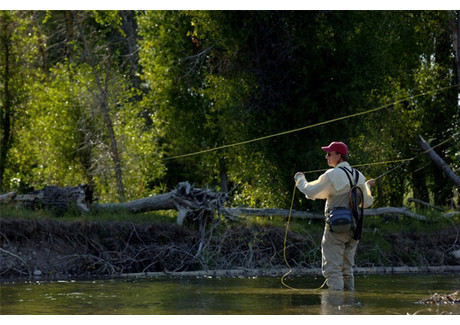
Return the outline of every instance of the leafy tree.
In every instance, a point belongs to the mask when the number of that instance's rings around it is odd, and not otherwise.
[[[143,109],[135,104],[142,94],[132,86],[137,84],[130,79],[135,73],[125,75],[132,67],[121,59],[129,56],[121,44],[123,33],[119,28],[121,19],[116,12],[58,12],[32,13],[33,17],[40,20],[37,31],[47,48],[51,49],[42,61],[47,62],[44,77],[24,82],[33,95],[28,98],[27,118],[18,133],[20,139],[13,149],[12,154],[19,163],[17,168],[25,174],[19,178],[19,173],[15,179],[27,180],[27,185],[38,186],[53,184],[62,186],[85,182],[91,184],[100,198],[104,200],[113,200],[115,174],[110,162],[114,138],[117,145],[117,152],[128,154],[125,160],[119,160],[118,170],[129,170],[123,181],[129,185],[129,189],[118,193],[129,198],[148,195],[152,192],[151,181],[162,175],[161,153],[158,149],[154,116],[145,116]],[[84,40],[80,36],[79,32],[86,32]],[[92,60],[85,59],[87,54],[92,54]],[[81,20],[74,21],[72,16],[79,16]],[[107,123],[108,119],[112,124],[111,132]],[[103,103],[106,112],[99,109]],[[95,50],[90,52],[90,47]]]
[[[28,98],[32,95],[30,89],[30,81],[35,79],[41,72],[36,70],[36,59],[40,58],[41,40],[33,21],[33,17],[30,12],[10,11],[0,11],[0,105],[1,109],[0,118],[0,192],[12,188],[27,187],[23,176],[26,172],[28,160],[27,156],[17,152],[16,147],[21,134],[20,130],[27,124],[28,109],[27,104]]]
[[[381,86],[373,90],[370,96],[374,106],[386,105],[404,98],[410,98],[391,106],[379,113],[366,117],[365,130],[369,136],[361,139],[359,145],[363,147],[369,146],[378,156],[378,160],[390,160],[414,157],[418,152],[416,137],[420,134],[438,143],[452,136],[453,129],[438,121],[453,121],[457,105],[455,97],[455,89],[446,89],[456,81],[452,72],[453,62],[452,57],[453,49],[448,26],[452,12],[391,12],[390,18],[395,20],[395,26],[381,38],[386,49],[384,58],[391,58],[392,73],[388,72]],[[452,198],[452,184],[439,180],[444,178],[434,165],[426,169],[428,161],[423,156],[390,174],[378,186],[378,205],[401,205],[408,194],[429,202],[436,191],[445,193],[433,201],[441,206],[446,203],[446,195]],[[370,170],[377,175],[382,174],[387,166],[382,166]],[[440,87],[445,89],[436,93],[427,93]]]

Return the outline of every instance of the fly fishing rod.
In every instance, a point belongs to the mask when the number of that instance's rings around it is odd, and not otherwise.
[[[411,158],[406,159],[400,164],[392,168],[386,172],[375,178],[373,179],[376,180],[388,174],[399,168],[415,159],[422,155],[426,154],[427,153],[444,144],[453,139],[453,137],[451,137],[446,140],[434,146],[427,150],[423,151]]]

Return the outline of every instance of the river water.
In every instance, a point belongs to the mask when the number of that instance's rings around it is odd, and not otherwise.
[[[279,278],[267,277],[212,278],[208,277],[192,278],[132,278],[103,280],[49,281],[3,282],[0,287],[0,314],[5,315],[157,315],[328,315],[392,315],[425,314],[433,315],[444,314],[460,315],[460,304],[446,304],[430,305],[417,303],[435,293],[450,294],[460,289],[460,274],[452,274],[358,275],[355,280],[357,290],[353,292],[333,292],[326,290],[315,290],[324,282],[322,277],[293,277],[285,279],[285,283],[298,290],[289,289],[283,286]]]

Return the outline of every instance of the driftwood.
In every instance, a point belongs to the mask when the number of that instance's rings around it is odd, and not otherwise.
[[[17,194],[17,192],[12,192],[0,195],[0,203],[5,205],[5,203],[16,206],[18,205],[27,208],[37,209],[42,208],[52,210],[56,215],[61,216],[70,209],[74,208],[82,212],[89,212],[92,204],[92,191],[88,185],[80,185],[73,187],[66,187],[62,188],[55,186],[47,186],[40,190],[25,194]]]
[[[422,149],[426,151],[426,153],[429,157],[435,164],[435,165],[443,171],[445,175],[451,179],[459,190],[460,190],[460,177],[455,174],[452,170],[444,161],[430,146],[419,134],[417,141]]]
[[[425,298],[418,302],[419,304],[440,305],[440,304],[444,305],[449,304],[449,305],[456,304],[460,304],[460,298],[458,295],[458,291],[457,291],[450,294],[443,294],[435,293],[431,296],[427,298]]]

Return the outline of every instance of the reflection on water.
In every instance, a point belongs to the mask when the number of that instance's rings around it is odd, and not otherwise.
[[[322,284],[323,278],[307,277],[295,277],[285,280],[288,284],[298,290],[287,289],[281,283],[279,278],[149,278],[83,281],[41,281],[6,283],[1,284],[0,307],[0,314],[22,315],[27,314],[67,314],[136,314],[159,315],[189,314],[290,315],[298,314],[315,315],[319,314],[336,315],[360,315],[439,314],[443,313],[460,314],[460,305],[424,305],[417,303],[436,292],[447,294],[460,290],[460,274],[428,275],[384,275],[356,276],[356,292],[334,292],[326,290],[315,290]]]
[[[354,309],[356,314],[359,314],[359,308],[357,307],[362,307],[360,302],[355,298],[355,292],[340,292],[336,291],[322,290],[320,294],[321,296],[321,314],[326,315],[330,315],[353,314]]]

